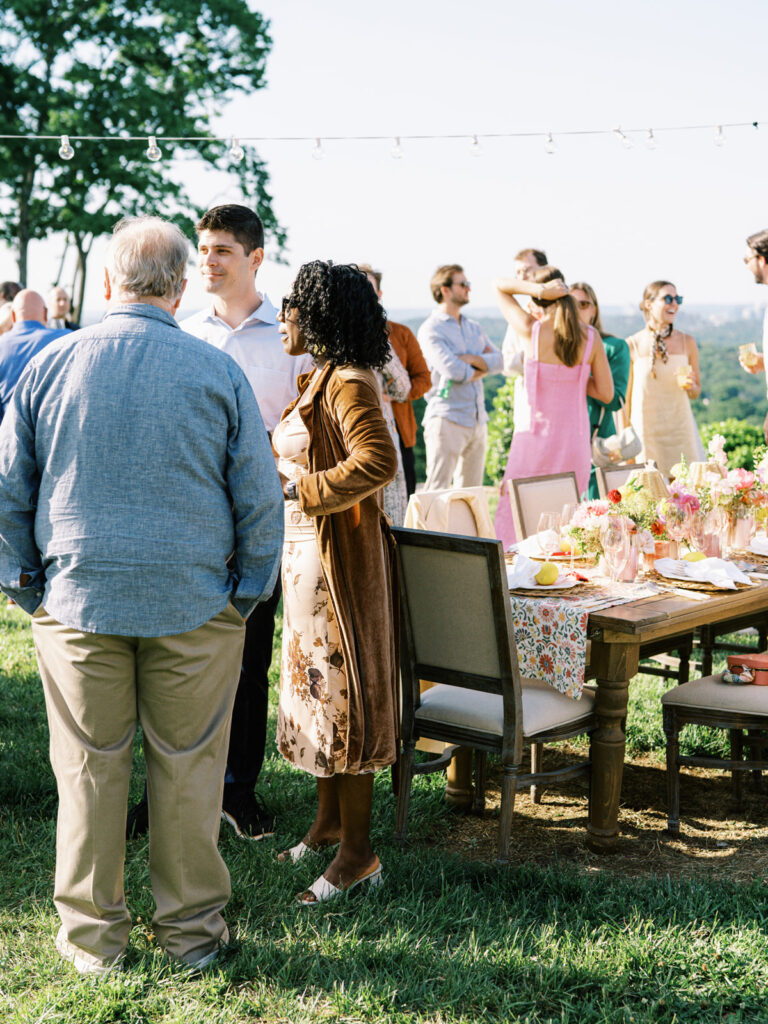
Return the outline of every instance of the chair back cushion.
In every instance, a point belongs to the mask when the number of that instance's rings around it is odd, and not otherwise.
[[[601,498],[605,498],[609,491],[622,487],[632,473],[642,471],[645,467],[645,463],[623,463],[613,466],[601,468],[597,467],[595,471],[598,490]]]
[[[559,515],[564,504],[579,502],[579,492],[575,472],[520,479],[511,481],[510,498],[517,539],[521,540],[536,532],[540,515],[544,512],[551,512]]]

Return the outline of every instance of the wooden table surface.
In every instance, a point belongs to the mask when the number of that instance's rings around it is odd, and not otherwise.
[[[625,748],[625,724],[630,680],[638,673],[639,646],[656,640],[684,635],[699,626],[726,622],[738,629],[738,620],[764,611],[768,616],[768,584],[761,582],[756,586],[734,592],[706,593],[707,600],[697,600],[675,595],[665,594],[591,613],[588,622],[588,636],[591,641],[590,675],[594,674],[597,683],[596,710],[598,726],[592,740],[592,775],[588,845],[598,852],[610,852],[615,849],[618,838],[618,817]]]

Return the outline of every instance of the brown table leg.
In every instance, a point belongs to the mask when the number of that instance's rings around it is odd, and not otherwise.
[[[447,782],[445,796],[445,800],[460,810],[471,810],[473,797],[472,766],[473,749],[466,747],[460,747],[446,769]]]
[[[634,644],[610,643],[602,640],[592,642],[590,664],[596,671],[597,690],[595,709],[598,725],[592,737],[591,756],[592,765],[590,803],[590,817],[587,829],[587,845],[596,852],[613,852],[618,842],[618,816],[625,750],[625,724],[627,709],[629,680],[637,673],[639,648]]]

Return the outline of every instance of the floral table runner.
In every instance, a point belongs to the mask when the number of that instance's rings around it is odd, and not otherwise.
[[[574,699],[581,697],[585,679],[587,636],[587,623],[590,612],[604,608],[627,603],[658,594],[658,590],[653,584],[607,583],[603,585],[592,585],[586,593],[565,593],[555,598],[544,598],[510,595],[520,671],[523,676],[543,679],[560,692]]]

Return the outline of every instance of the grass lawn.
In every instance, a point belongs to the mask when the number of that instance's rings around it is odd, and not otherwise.
[[[187,979],[167,964],[152,935],[146,839],[128,844],[125,890],[134,921],[126,972],[101,984],[81,978],[55,954],[53,941],[59,924],[52,903],[56,794],[48,757],[45,713],[26,616],[15,608],[0,614],[0,1024],[156,1024],[239,1024],[243,1022],[366,1022],[452,1024],[462,1022],[697,1022],[768,1022],[768,888],[762,876],[739,882],[705,870],[692,880],[673,880],[663,874],[623,876],[619,860],[604,857],[591,872],[566,861],[541,864],[527,858],[503,869],[462,854],[455,836],[461,820],[443,806],[440,776],[416,780],[409,823],[411,843],[404,851],[391,842],[395,806],[386,772],[377,777],[374,808],[374,844],[385,867],[386,883],[370,897],[354,895],[317,910],[300,909],[293,899],[325,866],[321,856],[293,868],[277,865],[274,852],[300,839],[313,813],[313,780],[286,765],[271,746],[260,790],[280,817],[277,839],[245,844],[224,826],[219,847],[231,870],[233,894],[226,914],[238,942],[221,966],[202,978]],[[628,756],[660,759],[663,746],[657,685],[634,687],[628,727]],[[141,791],[141,755],[137,743],[134,797]],[[573,834],[582,843],[584,820],[579,820]],[[713,742],[701,734],[690,742]]]

